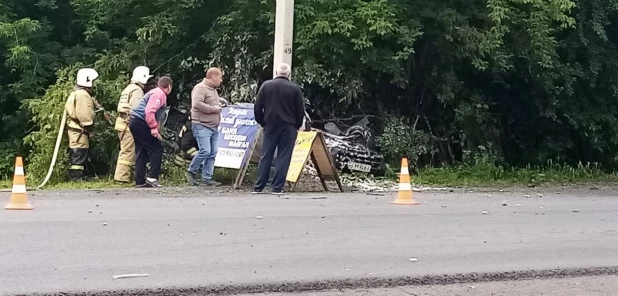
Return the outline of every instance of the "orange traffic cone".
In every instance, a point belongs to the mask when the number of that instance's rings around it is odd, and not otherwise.
[[[403,158],[401,167],[399,187],[397,198],[392,204],[405,205],[420,205],[420,203],[414,200],[410,181],[411,182],[408,165],[408,160],[405,158]]]
[[[32,210],[35,208],[29,203],[26,188],[25,177],[22,157],[17,157],[16,161],[11,198],[11,199],[8,205],[3,209],[8,210]]]

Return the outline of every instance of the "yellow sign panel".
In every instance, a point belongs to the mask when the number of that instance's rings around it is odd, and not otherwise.
[[[291,160],[287,175],[286,180],[290,182],[297,182],[304,168],[311,151],[314,141],[317,135],[317,132],[299,132],[296,141]]]

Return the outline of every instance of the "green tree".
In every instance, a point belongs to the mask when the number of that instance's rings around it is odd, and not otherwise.
[[[475,158],[498,165],[546,164],[551,159],[570,163],[599,162],[610,168],[617,165],[618,27],[618,0],[441,0],[435,1],[396,0],[296,0],[293,75],[320,116],[350,125],[363,116],[370,116],[385,153],[394,164],[402,154],[410,156],[416,166],[476,163]],[[92,66],[102,74],[94,93],[107,110],[115,110],[119,92],[128,81],[130,72],[136,65],[148,65],[157,75],[170,74],[176,83],[169,101],[175,106],[186,107],[191,89],[203,76],[204,67],[221,66],[226,74],[223,95],[234,101],[252,102],[258,84],[272,75],[275,0],[153,0],[7,0],[0,4],[0,68],[0,161],[0,176],[9,177],[13,154],[29,152],[29,169],[38,177],[42,176],[50,160],[64,101],[73,84],[74,74],[79,66]],[[101,175],[111,170],[117,149],[117,139],[109,124],[99,120],[92,162]]]

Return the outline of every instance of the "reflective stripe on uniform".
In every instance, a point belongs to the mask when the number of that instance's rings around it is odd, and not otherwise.
[[[120,164],[128,166],[133,166],[133,163],[129,161],[122,160],[118,160],[118,164]]]
[[[74,165],[72,165],[68,168],[71,170],[84,170],[84,166]]]
[[[181,156],[177,155],[176,155],[174,160],[175,164],[180,165],[178,166],[183,166],[185,165],[185,161]]]
[[[187,151],[186,153],[192,156],[195,156],[198,152],[199,151],[195,148],[192,148],[188,150]]]

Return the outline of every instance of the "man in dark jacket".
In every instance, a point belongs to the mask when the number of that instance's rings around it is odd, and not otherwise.
[[[259,90],[254,108],[256,120],[264,129],[262,153],[258,168],[258,179],[252,193],[262,193],[268,181],[274,153],[277,151],[277,161],[272,186],[272,193],[277,195],[284,194],[284,186],[298,132],[303,123],[304,115],[304,101],[302,92],[299,86],[289,80],[291,73],[291,67],[284,63],[277,67],[276,78],[264,83]]]

